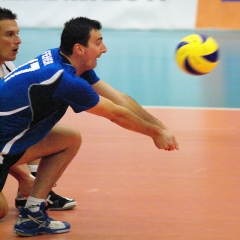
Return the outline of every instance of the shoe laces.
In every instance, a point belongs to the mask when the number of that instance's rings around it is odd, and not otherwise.
[[[39,220],[35,218],[30,215],[28,215],[28,218],[34,222],[40,226],[38,227],[48,227],[50,223],[51,220],[48,218],[45,219],[45,221]]]

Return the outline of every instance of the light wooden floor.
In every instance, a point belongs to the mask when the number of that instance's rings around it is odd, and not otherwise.
[[[180,151],[166,152],[155,148],[150,138],[123,129],[104,119],[84,113],[78,115],[69,110],[61,123],[74,125],[81,131],[83,138],[83,144],[81,150],[62,177],[54,191],[65,196],[77,199],[78,205],[74,210],[62,212],[49,212],[50,216],[58,220],[67,221],[71,224],[71,231],[64,234],[34,237],[34,239],[49,240],[53,239],[62,240],[68,239],[89,240],[220,240],[235,240],[240,239],[240,150],[239,146],[240,140],[240,115],[238,110],[228,110],[168,108],[146,108],[154,115],[163,121],[176,134],[180,147]],[[18,213],[14,206],[14,199],[17,189],[17,182],[9,176],[5,189],[5,193],[10,205],[10,210],[8,216],[0,222],[0,240],[10,240],[18,238],[12,231]]]

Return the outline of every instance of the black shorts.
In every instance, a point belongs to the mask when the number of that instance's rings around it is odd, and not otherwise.
[[[11,167],[12,166],[23,156],[24,152],[22,152],[22,153],[14,155],[4,155],[4,157],[3,164],[0,164],[0,192],[1,192],[4,186],[9,172]]]

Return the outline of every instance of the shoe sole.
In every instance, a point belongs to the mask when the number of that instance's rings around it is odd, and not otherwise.
[[[24,233],[20,231],[14,229],[13,232],[14,234],[15,232],[18,236],[23,237],[31,237],[39,235],[47,235],[58,234],[65,233],[70,231],[70,228],[68,229],[57,230],[53,232],[37,232],[33,234],[34,233]]]
[[[76,202],[72,202],[72,203],[65,204],[63,207],[57,208],[51,208],[51,207],[46,210],[51,211],[61,211],[70,210],[76,207]]]
[[[28,233],[30,234],[25,234],[21,232],[19,232],[15,230],[13,232],[19,236],[24,237],[28,237],[40,235],[48,235],[57,234],[66,233],[70,231],[70,229],[65,229],[67,230],[58,230],[54,232],[50,233],[46,232],[39,232],[35,234],[32,234]]]

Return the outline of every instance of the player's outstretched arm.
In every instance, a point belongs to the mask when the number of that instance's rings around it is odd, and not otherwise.
[[[168,129],[167,128],[160,120],[156,118],[148,112],[138,103],[132,98],[126,94],[117,90],[107,83],[102,80],[101,80],[94,84],[93,87],[98,94],[110,100],[116,104],[124,107],[127,108],[132,111],[140,117],[146,121],[147,121],[152,124],[154,124],[164,129]]]
[[[129,130],[143,134],[148,136],[152,138],[157,148],[162,149],[169,150],[173,150],[178,149],[178,145],[175,138],[169,130],[160,127],[156,125],[150,123],[146,121],[127,108],[118,105],[107,99],[103,97],[100,97],[99,103],[95,106],[86,112],[88,112],[100,116],[104,117],[124,128]]]

